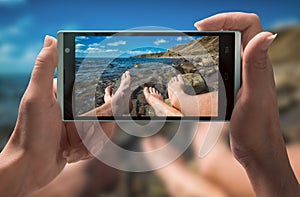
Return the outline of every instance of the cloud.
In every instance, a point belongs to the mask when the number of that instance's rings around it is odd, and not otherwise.
[[[194,40],[195,39],[191,36],[180,36],[176,38],[176,40],[177,42],[188,41]]]
[[[177,37],[176,40],[177,41],[179,42],[183,40],[183,38],[181,37]]]
[[[159,39],[155,41],[154,44],[157,45],[164,44],[162,43],[166,43],[169,42],[164,39]]]
[[[86,46],[87,45],[81,44],[83,43],[79,43],[75,45],[77,49],[78,48],[82,48]]]
[[[30,72],[34,64],[37,55],[42,46],[42,40],[36,40],[32,35],[33,30],[34,32],[35,19],[30,13],[25,15],[21,16],[12,22],[7,25],[1,27],[0,30],[0,73],[26,73]],[[0,5],[2,5],[4,1],[0,0]]]
[[[79,40],[88,40],[90,38],[86,36],[76,36],[76,41]]]
[[[160,51],[151,50],[147,49],[148,50],[141,50],[129,51],[128,54],[133,55],[150,54],[153,53],[159,53],[162,51],[158,50]]]
[[[0,65],[1,73],[24,73],[30,72],[34,64],[36,58],[40,49],[41,49],[41,44],[40,42],[29,45],[27,45],[22,48],[21,49],[18,43],[15,44],[11,43],[6,43],[0,47]]]
[[[89,52],[104,52],[104,50],[100,48],[88,47],[86,51]]]
[[[133,55],[138,55],[143,54],[146,52],[144,51],[129,51],[128,54]]]
[[[27,13],[16,18],[12,18],[9,23],[5,23],[0,26],[0,74],[7,73],[27,73],[31,72],[36,57],[43,45],[43,36],[44,32],[43,28],[36,29],[37,21],[34,15]],[[3,4],[4,0],[0,0],[0,8]]]
[[[116,42],[111,43],[107,43],[108,46],[113,46],[126,45],[126,41],[121,40]]]
[[[76,56],[79,57],[99,57],[114,57],[120,54],[121,52],[120,50],[116,49],[110,49],[100,48],[88,47],[88,48],[84,50],[85,49],[76,49]]]
[[[30,33],[32,30],[33,25],[34,27],[34,19],[32,15],[24,15],[15,21],[11,24],[4,27],[0,28],[0,42],[8,42],[8,40],[11,40],[13,43],[16,39],[16,37],[22,38],[26,38]]]
[[[88,45],[89,47],[100,48],[105,48],[105,46],[101,43],[93,43]]]
[[[100,43],[95,43],[89,44],[87,47],[86,45],[81,43],[77,43],[76,46],[76,53],[80,54],[97,53],[102,53],[107,51],[104,50],[105,46],[104,46]]]
[[[104,51],[109,53],[110,52],[118,52],[120,50],[116,49],[108,49],[106,50]]]
[[[9,43],[5,43],[2,45],[0,45],[0,52],[1,56],[6,56],[11,54],[14,53],[17,48],[15,45]]]
[[[77,51],[75,52],[90,53],[100,53],[98,54],[103,53],[117,52],[120,50],[116,49],[109,49],[97,48],[89,47],[85,50]]]
[[[78,49],[76,49],[76,54],[86,54],[86,50]]]

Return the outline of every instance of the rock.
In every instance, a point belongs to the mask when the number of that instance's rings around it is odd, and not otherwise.
[[[189,73],[193,73],[197,70],[192,62],[191,62],[187,60],[186,60],[181,64],[179,64],[173,67],[177,70],[177,71],[183,74]]]
[[[151,63],[143,64],[137,64],[130,69],[131,76],[132,80],[131,87],[131,97],[133,105],[133,109],[130,114],[133,116],[151,116],[155,115],[153,108],[147,103],[144,97],[143,91],[144,87],[153,87],[157,89],[162,95],[166,99],[168,98],[167,89],[167,85],[171,78],[178,75],[183,73],[186,83],[186,87],[184,91],[188,94],[193,95],[208,92],[209,89],[204,78],[202,77],[207,69],[214,69],[212,68],[200,67],[204,70],[202,74],[191,62],[187,60],[182,59],[178,61],[177,66],[172,66],[164,64]],[[108,86],[113,87],[113,93],[118,89],[120,82],[120,78],[116,78],[115,81],[104,78],[102,78],[97,85],[95,97],[96,107],[101,106],[104,102],[103,98],[104,96],[104,89]]]
[[[180,64],[173,67],[180,73],[184,74],[185,73],[183,67],[182,69],[182,64]]]
[[[206,72],[206,76],[209,76],[216,72],[214,68],[210,68],[212,69],[208,69]]]
[[[135,56],[135,58],[150,58],[165,57],[169,58],[170,57],[185,57],[190,55],[195,56],[196,56],[209,53],[210,54],[214,54],[218,53],[219,43],[219,38],[214,36],[205,36],[207,37],[200,38],[196,40],[193,40],[185,44],[176,45],[165,52],[146,54]]]
[[[196,56],[193,61],[195,62],[199,62],[199,64],[202,60],[203,59],[199,56]]]
[[[151,116],[155,115],[153,108],[149,105],[145,99],[144,95],[142,91],[138,91],[137,93],[136,91],[136,99],[132,99],[133,106],[133,110],[131,112],[131,116]]]
[[[192,73],[196,70],[194,66],[191,62],[187,61],[186,61],[181,65],[183,66],[181,66],[184,72],[184,74],[187,73]]]
[[[204,66],[203,62],[200,62],[196,65],[199,67],[203,67]]]
[[[141,66],[141,64],[136,64],[135,63],[134,68],[140,68]]]
[[[185,82],[186,86],[185,87],[184,92],[190,95],[200,94],[209,92],[209,89],[203,77],[199,74],[191,73],[186,73],[188,74],[183,74],[183,75]]]
[[[214,61],[212,59],[208,60],[210,59],[206,60],[204,63],[203,61],[203,64],[205,67],[210,67],[215,65]]]

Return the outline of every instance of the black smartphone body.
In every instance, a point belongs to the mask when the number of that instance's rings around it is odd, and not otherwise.
[[[58,36],[59,63],[58,68],[58,97],[64,121],[127,121],[131,120],[180,121],[226,121],[230,120],[235,101],[236,95],[241,83],[241,33],[237,31],[219,31],[209,32],[187,31],[59,31]]]

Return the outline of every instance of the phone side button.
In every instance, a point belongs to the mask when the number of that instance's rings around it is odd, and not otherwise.
[[[229,76],[227,72],[225,72],[224,75],[224,80],[226,80],[226,82],[229,78]]]

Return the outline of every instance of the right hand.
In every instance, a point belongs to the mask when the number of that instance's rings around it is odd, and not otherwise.
[[[198,30],[238,30],[242,32],[242,44],[243,48],[242,63],[242,75],[243,83],[237,96],[237,100],[234,108],[230,123],[230,130],[231,148],[235,157],[245,168],[255,190],[257,195],[268,196],[277,196],[284,193],[284,195],[289,196],[287,191],[294,191],[297,183],[288,160],[285,146],[280,127],[280,123],[273,71],[271,63],[268,54],[268,49],[276,36],[269,32],[262,32],[262,28],[259,17],[255,14],[237,13],[227,13],[223,14],[219,14],[195,23]],[[295,188],[291,190],[287,188],[291,186]]]
[[[219,14],[196,23],[197,30],[238,30],[242,32],[242,44],[243,50],[242,75],[243,83],[237,95],[237,101],[231,118],[230,127],[230,131],[232,149],[235,156],[244,166],[248,166],[248,158],[252,155],[263,154],[262,151],[270,151],[270,145],[282,147],[284,144],[280,133],[279,116],[275,88],[272,66],[268,56],[268,48],[276,36],[268,32],[262,32],[262,28],[258,16],[254,14],[236,13],[227,13],[225,14]]]

